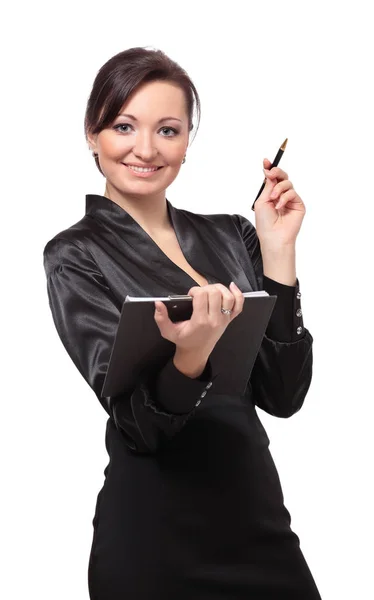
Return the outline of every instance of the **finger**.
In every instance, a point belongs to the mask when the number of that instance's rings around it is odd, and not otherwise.
[[[230,289],[233,294],[235,298],[234,310],[231,316],[234,317],[241,313],[243,309],[244,301],[244,297],[243,293],[234,282],[230,282]]]
[[[264,158],[263,161],[264,166],[266,169],[270,169],[271,168],[271,164],[272,164],[270,160],[266,158]]]
[[[273,170],[265,169],[263,169],[264,174],[266,178],[271,180],[275,180],[277,179],[275,174],[271,171]]]
[[[270,199],[270,195],[272,191],[276,184],[277,183],[273,181],[267,177],[265,179],[265,183],[264,188],[255,204],[255,212],[262,204],[266,204],[271,203],[269,204],[273,205],[272,201]]]
[[[265,181],[265,185],[263,193],[264,193],[264,197],[268,198],[277,183],[276,179],[274,182],[271,178],[267,177],[266,177]]]
[[[155,301],[155,307],[154,318],[162,336],[168,339],[172,339],[176,333],[174,331],[175,327],[172,321],[170,320],[167,309],[165,305],[162,301]]]
[[[194,285],[196,286],[193,286],[188,290],[187,295],[193,296],[201,290],[201,286],[200,286]]]
[[[210,321],[216,322],[215,319],[220,319],[216,323],[221,322],[221,315],[222,317],[221,309],[223,305],[226,308],[230,308],[231,306],[226,307],[223,303],[223,293],[222,289],[225,286],[218,285],[214,285],[210,286],[208,293],[209,301],[209,311],[208,309]],[[230,295],[231,297],[231,293],[229,291]]]
[[[270,169],[264,169],[265,174],[266,176],[271,178],[272,179],[276,178],[280,180],[283,180],[288,179],[288,174],[284,171],[278,167],[273,167],[269,170]]]
[[[188,291],[188,295],[192,296],[192,303],[193,303],[191,320],[193,323],[206,322],[208,315],[208,307],[209,309],[207,286],[200,287],[198,286],[194,286]]]
[[[159,322],[164,321],[168,315],[167,309],[165,305],[162,301],[156,301],[154,302],[155,306],[155,315],[158,319]]]
[[[218,288],[221,293],[221,301],[220,308],[224,308],[228,309],[233,310],[235,303],[235,297],[232,293],[229,288],[228,288],[222,284],[215,284],[215,287]]]
[[[276,184],[271,193],[270,198],[273,199],[278,198],[280,195],[293,187],[292,183],[288,180],[286,180],[280,182]]]
[[[302,203],[301,199],[293,188],[290,190],[281,195],[279,200],[275,207],[277,209],[279,209],[285,207],[286,205],[290,207],[295,208],[296,206],[294,205]]]

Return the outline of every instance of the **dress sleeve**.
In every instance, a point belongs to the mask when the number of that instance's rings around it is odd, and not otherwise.
[[[132,392],[112,397],[102,397],[101,393],[118,324],[122,305],[118,303],[96,263],[87,249],[76,242],[55,237],[44,248],[44,266],[46,274],[49,302],[55,326],[62,342],[72,360],[120,431],[130,449],[140,453],[153,453],[166,441],[174,436],[193,415],[196,409],[212,385],[214,377],[209,359],[203,373],[197,378],[190,378],[178,370],[171,357],[157,374],[143,372]]]
[[[249,220],[240,215],[233,215],[234,221],[239,230],[254,268],[259,291],[263,289],[272,295],[277,295],[277,300],[252,371],[249,383],[252,389],[253,400],[256,405],[271,415],[286,418],[296,413],[302,406],[311,383],[313,359],[312,348],[313,338],[309,331],[304,327],[300,300],[301,296],[298,278],[295,286],[286,286],[264,276],[260,244],[255,227]]]

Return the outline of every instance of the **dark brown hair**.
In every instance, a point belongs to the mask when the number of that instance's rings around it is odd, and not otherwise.
[[[198,119],[196,134],[200,122],[201,110],[200,100],[196,88],[187,73],[175,62],[159,49],[151,50],[141,47],[134,47],[119,53],[111,58],[101,67],[96,76],[87,104],[84,122],[84,129],[87,142],[87,133],[94,135],[106,128],[114,121],[122,107],[131,94],[143,83],[160,80],[176,84],[184,91],[189,122],[189,131],[193,130],[193,113],[195,102]],[[104,175],[100,167],[98,156],[94,158],[98,169]]]

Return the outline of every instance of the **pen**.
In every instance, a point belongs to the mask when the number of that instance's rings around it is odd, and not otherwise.
[[[273,167],[277,166],[278,165],[283,154],[287,144],[288,139],[287,137],[279,149],[275,158],[269,170]],[[254,210],[254,206],[256,201],[262,192],[265,186],[266,180],[266,176],[264,180],[264,181],[256,197],[252,206],[252,210]]]

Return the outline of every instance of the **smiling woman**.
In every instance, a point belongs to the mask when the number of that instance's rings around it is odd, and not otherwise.
[[[257,414],[256,406],[277,417],[290,417],[302,407],[312,376],[312,337],[302,322],[298,285],[284,285],[265,276],[262,260],[262,247],[254,226],[244,216],[227,214],[197,214],[173,207],[166,197],[166,190],[180,171],[189,141],[195,102],[200,117],[200,104],[196,89],[184,70],[160,51],[132,48],[113,57],[101,68],[93,84],[85,115],[85,134],[106,183],[105,195],[87,194],[85,217],[50,240],[43,251],[50,305],[57,331],[71,358],[107,412],[106,447],[110,458],[97,500],[89,568],[89,587],[91,600],[210,600],[216,599],[297,600],[321,600],[291,524],[278,475],[268,447],[269,440]],[[138,378],[135,387],[111,398],[101,394],[125,295],[162,297],[171,294],[187,294],[193,297],[192,319],[175,324],[166,318],[163,302],[153,316],[162,336],[176,346],[174,355],[161,365],[158,356],[150,355],[149,366]],[[209,357],[218,339],[244,306],[243,292],[263,289],[278,298],[244,395],[221,394]],[[274,274],[279,275],[285,262],[289,280],[294,283],[292,251],[278,257]],[[273,185],[267,183],[263,194],[256,203],[256,216],[270,193]]]
[[[147,199],[154,206],[164,201],[164,191],[172,182],[178,173],[189,142],[190,121],[184,91],[172,82],[153,81],[141,84],[129,95],[113,123],[103,128],[97,133],[87,133],[87,138],[97,157],[98,166],[107,179],[105,195],[125,208],[129,207],[128,203],[146,195]],[[178,123],[177,127],[172,126],[171,122]],[[143,186],[141,180],[148,180]],[[96,130],[91,125],[91,130]]]
[[[114,56],[100,69],[95,80],[87,106],[85,118],[85,136],[94,155],[97,167],[106,179],[105,195],[123,207],[132,210],[128,204],[146,196],[153,206],[164,201],[164,191],[176,177],[185,158],[190,133],[193,129],[193,114],[195,105],[199,124],[200,116],[200,101],[194,84],[183,70],[160,51],[153,52],[140,48],[134,48]],[[135,205],[132,215],[137,215]],[[155,167],[158,171],[149,171]]]

